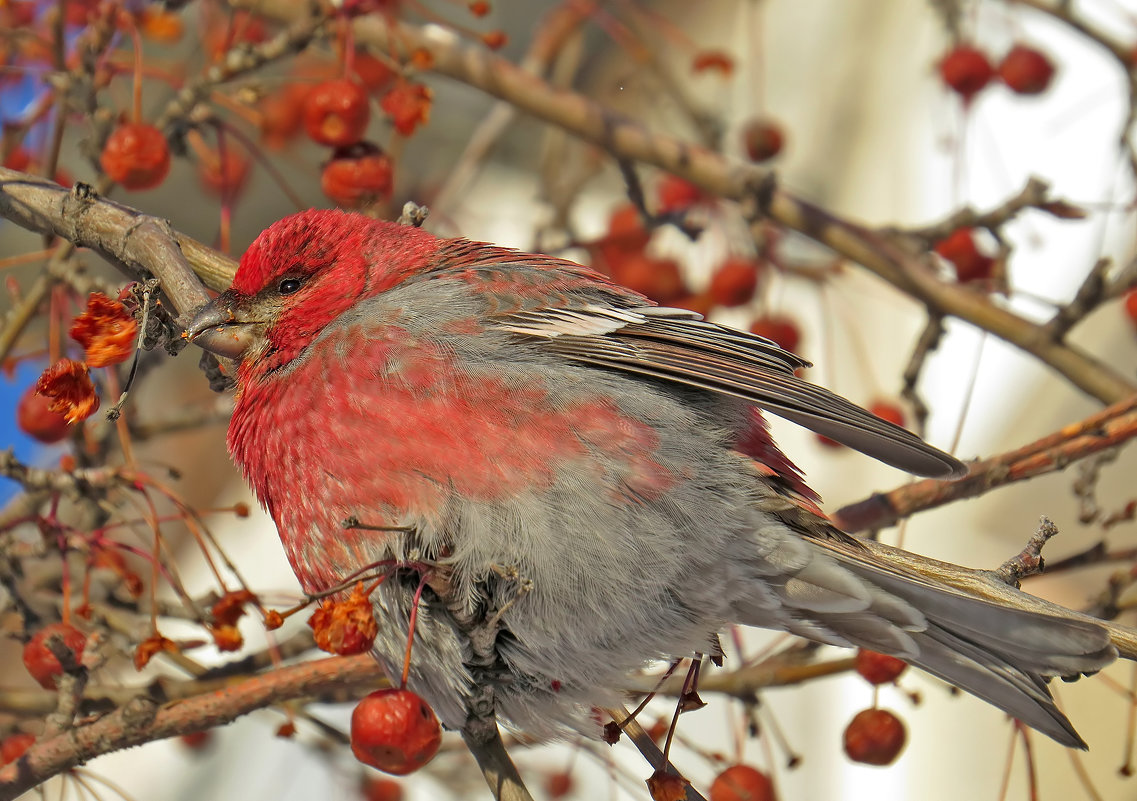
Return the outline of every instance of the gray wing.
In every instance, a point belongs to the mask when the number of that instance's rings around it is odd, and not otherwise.
[[[621,308],[606,304],[582,304],[516,312],[501,318],[500,329],[542,339],[549,350],[579,362],[738,397],[886,463],[918,475],[958,478],[967,468],[955,458],[931,446],[912,433],[878,417],[835,394],[798,378],[793,371],[810,364],[762,337],[704,321],[699,314],[678,309],[648,306]]]

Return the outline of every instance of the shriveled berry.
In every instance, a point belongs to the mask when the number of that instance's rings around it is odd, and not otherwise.
[[[178,741],[187,748],[193,751],[198,751],[207,747],[213,738],[213,732],[209,729],[185,734],[178,737]]]
[[[421,697],[407,689],[391,688],[371,693],[359,702],[352,714],[350,739],[352,751],[361,762],[391,774],[404,775],[415,771],[427,764],[437,754],[441,741],[441,728],[435,713]]]
[[[305,129],[310,138],[321,144],[332,146],[346,146],[361,141],[370,121],[370,106],[366,90],[357,81],[346,79],[337,79],[320,83],[310,91],[304,101],[303,116]]]
[[[686,798],[689,781],[683,777],[658,769],[646,782],[653,801],[682,801]]]
[[[958,281],[963,282],[988,279],[992,275],[995,259],[981,252],[974,236],[974,228],[959,228],[934,246],[934,251],[953,265]]]
[[[751,161],[758,163],[764,162],[777,156],[783,150],[785,143],[785,136],[782,126],[773,120],[762,117],[757,117],[748,121],[744,126],[741,133],[744,150]]]
[[[972,100],[975,95],[987,86],[996,73],[986,55],[981,50],[966,44],[959,44],[946,53],[939,63],[939,73],[944,83],[967,101]]]
[[[890,764],[896,759],[906,744],[906,730],[902,721],[889,711],[881,709],[867,709],[858,713],[849,724],[844,733],[844,749],[849,758],[856,762],[872,765],[882,766]]]
[[[34,385],[27,388],[21,398],[17,407],[17,424],[21,431],[41,442],[49,444],[58,442],[68,435],[69,425],[64,415],[51,410],[52,400],[36,393]]]
[[[103,169],[110,178],[129,190],[142,190],[154,188],[162,183],[170,170],[170,152],[165,136],[155,127],[145,123],[127,123],[116,128],[108,138],[101,154],[100,163]]]
[[[746,764],[738,764],[725,769],[714,779],[709,792],[710,801],[773,801],[775,795],[772,780],[763,772]]]
[[[44,689],[55,689],[59,678],[64,672],[64,667],[49,646],[51,640],[57,638],[70,653],[72,662],[77,666],[81,661],[87,637],[72,625],[61,623],[50,624],[41,629],[24,645],[22,657],[26,669]]]
[[[1036,95],[1046,90],[1050,84],[1055,71],[1054,65],[1045,54],[1029,46],[1018,44],[1009,51],[998,66],[998,76],[1003,83],[1014,92],[1024,95]]]
[[[907,667],[907,663],[895,657],[864,649],[858,649],[855,659],[855,669],[865,680],[874,685],[878,685],[893,682],[902,674]]]

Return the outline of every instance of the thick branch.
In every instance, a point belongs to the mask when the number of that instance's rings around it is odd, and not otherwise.
[[[380,680],[381,670],[369,653],[352,657],[335,657],[281,668],[195,697],[158,707],[150,698],[139,696],[115,711],[89,724],[36,743],[17,761],[0,768],[0,801],[8,801],[51,777],[103,754],[161,739],[223,725],[251,712],[279,702],[316,697],[341,689],[346,684]]]
[[[950,481],[927,479],[902,486],[884,494],[876,494],[838,510],[833,516],[838,525],[850,532],[876,530],[890,526],[918,512],[981,495],[997,487],[1061,470],[1073,462],[1124,443],[1137,436],[1137,393],[1087,418],[1016,450],[973,463],[967,475],[958,480]]]

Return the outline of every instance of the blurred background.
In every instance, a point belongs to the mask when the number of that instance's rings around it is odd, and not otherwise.
[[[756,116],[777,120],[786,141],[772,165],[780,185],[840,216],[872,226],[919,227],[938,222],[962,206],[998,207],[1035,175],[1089,215],[1071,223],[1028,210],[1003,230],[1015,249],[1007,264],[1007,305],[1041,322],[1072,295],[1096,260],[1132,260],[1134,181],[1122,148],[1131,77],[1107,51],[1026,2],[963,3],[960,35],[997,59],[1023,41],[1050,56],[1056,71],[1044,94],[1026,97],[994,84],[966,103],[945,86],[937,64],[954,43],[944,17],[955,3],[900,0],[703,0],[699,3],[614,0],[597,4],[551,65],[550,78],[673,137],[698,140],[700,119],[722,128],[721,150],[744,158],[741,131]],[[739,706],[719,701],[681,719],[675,763],[702,789],[721,767],[705,757],[711,751],[772,771],[780,799],[1027,798],[1030,792],[1021,744],[1005,714],[909,671],[878,699],[907,723],[910,741],[898,762],[884,769],[852,764],[841,752],[842,730],[855,713],[873,703],[874,690],[854,674],[761,693],[762,738],[746,738]],[[482,156],[469,156],[472,138],[488,132],[495,101],[469,87],[427,73],[420,78],[435,92],[429,122],[406,138],[375,124],[377,137],[397,159],[388,216],[407,199],[428,204],[432,231],[590,260],[615,211],[629,202],[624,180],[610,158],[537,120],[516,113]],[[871,275],[788,233],[776,245],[791,263],[825,272],[819,281],[807,270],[765,270],[754,300],[710,316],[744,328],[760,316],[787,315],[800,329],[799,353],[814,363],[808,377],[860,403],[898,399],[904,367],[925,321],[924,309]],[[199,748],[172,740],[101,758],[87,767],[136,799],[357,799],[359,768],[346,750],[325,748],[319,731],[302,723],[292,740],[272,736],[283,716],[264,711],[216,732]],[[919,391],[930,407],[926,439],[966,459],[992,455],[1032,441],[1101,407],[1010,346],[965,324],[949,321],[946,336],[923,370]],[[1103,539],[1101,526],[1081,524],[1072,469],[921,515],[882,537],[935,558],[990,569],[1019,551],[1044,514],[1062,531],[1045,553],[1052,562]],[[1034,734],[1030,738],[1040,798],[1136,798],[1137,786],[1122,771],[1132,739],[1132,667],[1124,663],[1100,677],[1057,687],[1058,698],[1092,750],[1076,756]],[[548,774],[572,770],[575,798],[646,798],[644,761],[626,742],[613,747],[569,743],[512,750],[536,794]],[[906,482],[905,475],[775,419],[774,434],[831,510]],[[223,423],[147,441],[144,459],[180,466],[179,491],[204,509],[252,501],[225,453]],[[701,293],[726,255],[756,256],[754,238],[734,206],[706,199],[692,213],[705,228],[695,242],[670,225],[653,232],[648,253],[678,261],[688,288]],[[220,245],[222,203],[200,187],[193,158],[175,158],[169,179],[152,191],[114,194],[205,243]],[[218,513],[209,522],[252,586],[278,598],[299,593],[268,518],[256,511],[248,520]],[[235,256],[267,224],[297,209],[266,169],[255,162],[243,189],[225,209],[231,215],[230,250]],[[147,380],[126,411],[144,424],[154,410],[227,403],[209,392],[188,351]],[[407,799],[487,798],[486,790],[453,734],[453,741],[427,772],[403,781]],[[1072,340],[1131,377],[1137,364],[1134,331],[1115,302],[1080,324]],[[505,31],[504,55],[517,61],[554,3],[543,0],[496,0],[478,27]],[[319,187],[324,148],[302,140],[267,155],[304,206],[331,206]],[[35,462],[54,463],[61,451],[36,445],[13,425],[15,403],[44,365],[27,360],[6,376],[0,403],[0,444]],[[1117,567],[1107,565],[1030,581],[1026,589],[1075,608],[1086,608]],[[1062,5],[1119,41],[1137,43],[1137,1],[1086,0]],[[1096,496],[1111,511],[1134,497],[1137,464],[1130,448],[1101,469]],[[178,44],[146,46],[150,66],[201,65],[200,37],[188,34]],[[78,126],[65,137],[63,164],[77,180],[94,181]],[[418,24],[465,19],[463,5],[438,2],[405,9]],[[0,258],[42,247],[38,238],[1,223]],[[27,686],[14,642],[3,649],[3,684]],[[189,587],[208,584],[206,569],[187,543],[182,578]],[[713,50],[729,56],[730,70],[692,69],[692,57]],[[314,709],[325,722],[346,729],[349,705]],[[169,99],[157,81],[147,83],[143,102],[152,113]],[[246,618],[241,628],[253,650],[265,643],[260,621]],[[1132,523],[1109,531],[1110,547],[1132,545]],[[750,654],[774,640],[764,631],[742,635]],[[200,2],[179,12],[189,32],[202,21]],[[664,177],[644,167],[640,176],[652,196]],[[131,87],[126,76],[109,87],[126,107]],[[36,267],[7,269],[8,280],[28,282]],[[669,714],[670,702],[656,700],[643,720]],[[267,80],[288,81],[288,70],[276,70]],[[91,270],[113,277],[91,256]]]

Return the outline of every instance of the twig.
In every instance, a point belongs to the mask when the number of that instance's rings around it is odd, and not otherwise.
[[[995,570],[995,575],[1001,580],[1017,589],[1021,586],[1021,579],[1043,572],[1044,562],[1041,551],[1047,541],[1058,534],[1058,527],[1044,515],[1040,521],[1039,527],[1019,554],[1007,560]]]

